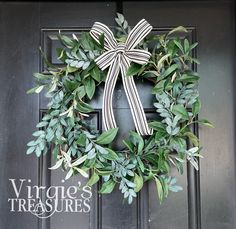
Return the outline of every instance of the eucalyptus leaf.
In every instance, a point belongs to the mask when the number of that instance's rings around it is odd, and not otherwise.
[[[27,156],[28,155],[34,152],[35,148],[33,145],[31,148],[30,146],[26,152]]]

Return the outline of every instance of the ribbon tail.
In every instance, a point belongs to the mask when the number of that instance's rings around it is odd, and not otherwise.
[[[120,59],[119,54],[113,61],[110,66],[108,72],[105,83],[103,98],[103,106],[102,113],[104,128],[106,130],[117,127],[116,122],[114,116],[112,102],[113,94],[115,86],[119,72],[119,61]]]
[[[134,81],[133,76],[126,77],[126,73],[127,71],[129,66],[129,62],[124,56],[121,61],[120,68],[121,66],[121,71],[123,83],[125,91],[131,111],[134,122],[137,132],[141,135],[150,135],[154,132],[153,131],[148,125],[144,110],[140,100],[136,86]]]

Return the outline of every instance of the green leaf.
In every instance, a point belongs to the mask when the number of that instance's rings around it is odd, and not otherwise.
[[[77,144],[81,146],[85,146],[86,144],[86,139],[87,139],[85,134],[81,133],[78,138],[76,142]]]
[[[161,75],[156,71],[150,70],[152,71],[145,71],[143,74],[144,77],[149,78],[159,77]]]
[[[61,159],[55,162],[57,163],[53,166],[49,168],[50,170],[54,170],[59,168],[62,164],[63,163],[63,159]]]
[[[39,122],[36,126],[38,128],[44,127],[48,125],[48,122],[46,121],[41,121],[43,122]]]
[[[160,202],[162,202],[164,195],[162,184],[158,178],[156,176],[155,178],[156,186],[158,195]]]
[[[184,136],[187,136],[194,146],[197,146],[195,147],[199,146],[199,139],[196,137],[198,136],[196,136],[191,132],[186,132],[185,131]]]
[[[131,63],[131,64],[127,71],[126,76],[128,77],[129,76],[136,75],[140,70],[142,66],[142,65],[137,64],[135,63]]]
[[[88,173],[84,171],[84,170],[77,167],[74,167],[75,171],[76,169],[78,173],[79,172],[83,177],[88,178],[89,177]]]
[[[114,180],[110,180],[102,184],[102,186],[99,192],[99,193],[108,194],[112,192],[115,186],[116,182]]]
[[[201,120],[196,121],[201,125],[207,126],[213,128],[214,128],[213,124],[208,121],[209,120],[203,119]]]
[[[33,140],[29,142],[28,141],[27,146],[31,147],[32,146],[36,146],[37,144],[37,142]]]
[[[92,186],[93,185],[99,181],[99,176],[95,171],[89,180],[86,185],[88,186]]]
[[[175,40],[173,40],[173,41],[177,47],[181,50],[182,53],[184,53],[184,51],[183,47],[179,41]]]
[[[200,64],[200,61],[198,59],[194,58],[190,58],[190,62],[191,61],[197,64]]]
[[[66,69],[68,73],[70,73],[74,72],[78,70],[76,67],[72,67],[69,65],[67,65]]]
[[[188,32],[187,29],[182,26],[179,26],[175,28],[170,31],[167,35],[168,36],[174,33],[178,33],[182,32],[187,33]]]
[[[86,95],[85,88],[84,86],[81,86],[76,89],[79,99],[80,98],[81,99]]]
[[[129,140],[126,139],[124,140],[123,141],[124,144],[132,153],[134,149],[134,146]]]
[[[137,160],[137,161],[139,165],[141,171],[144,172],[145,168],[145,167],[142,161],[138,155]]]
[[[159,77],[162,79],[166,77],[172,73],[177,69],[178,69],[178,65],[176,64],[174,64],[172,65],[164,71],[164,73]]]
[[[162,56],[158,62],[157,67],[159,69],[161,69],[163,67],[163,63],[167,60],[168,60],[168,59],[170,56],[170,54],[165,54],[167,55]]]
[[[102,33],[99,37],[99,42],[102,48],[104,48],[104,33]]]
[[[158,158],[156,154],[154,154],[155,152],[152,154],[150,152],[144,156],[144,159],[151,163],[152,164],[157,167],[159,166],[158,162]]]
[[[39,93],[43,90],[44,86],[45,85],[41,85],[37,86],[31,89],[26,92],[27,94],[38,93]]]
[[[163,81],[160,81],[156,84],[152,90],[152,94],[156,94],[162,92],[164,89],[165,80],[161,80]]]
[[[145,143],[145,151],[149,150],[155,146],[155,140],[154,135],[150,137],[148,137],[150,138],[146,140]]]
[[[142,137],[137,133],[133,131],[130,131],[130,135],[129,137],[132,143],[136,146],[138,146],[138,154],[141,154],[142,151],[144,146],[144,141]]]
[[[56,50],[57,54],[57,59],[62,61],[63,63],[67,57],[65,50],[61,48],[57,48]]]
[[[42,56],[44,62],[48,67],[55,68],[55,66],[51,63],[50,62],[47,58],[47,57],[43,52],[41,47],[40,46],[39,50]]]
[[[52,152],[53,158],[55,160],[56,160],[59,153],[59,145],[55,145]]]
[[[177,145],[178,147],[179,148],[183,150],[187,149],[186,139],[185,139],[181,137],[174,137],[170,139],[170,144],[173,145]]]
[[[118,128],[112,128],[114,129],[110,129],[104,132],[97,138],[96,143],[104,145],[108,144],[112,142],[116,136],[118,131]]]
[[[119,13],[117,13],[118,18],[121,23],[125,22],[123,21],[125,20],[123,15]]]
[[[79,158],[74,162],[73,161],[72,166],[77,166],[81,164],[87,159],[87,155],[85,155]]]
[[[178,192],[183,190],[184,189],[180,186],[176,185],[172,186],[169,186],[169,190],[173,192]]]
[[[59,34],[58,37],[61,41],[66,47],[71,48],[74,46],[74,43],[72,39],[67,36]]]
[[[37,157],[40,157],[42,152],[39,146],[37,146],[35,152]]]
[[[172,108],[172,113],[176,114],[174,115],[179,115],[182,119],[187,120],[189,120],[189,116],[187,111],[185,107],[182,105],[174,105]]]
[[[201,108],[201,103],[199,99],[193,104],[193,106],[192,111],[194,116],[197,116],[195,115],[199,114],[199,112]]]
[[[97,173],[100,175],[104,176],[109,175],[110,175],[114,172],[111,170],[105,170],[97,169]]]
[[[96,152],[95,148],[93,148],[88,152],[87,156],[88,154],[88,159],[90,160],[96,157]]]
[[[77,107],[77,110],[83,113],[89,113],[93,111],[92,107],[88,104],[83,102],[84,101],[79,101],[77,104],[76,109]]]
[[[36,137],[40,136],[41,135],[45,135],[45,131],[41,130],[37,130],[39,131],[34,132],[32,135]]]
[[[189,51],[189,43],[188,39],[184,39],[184,47],[185,53],[188,53]]]
[[[88,60],[88,59],[85,53],[80,49],[79,50],[79,54],[81,58],[85,61]]]
[[[73,91],[78,87],[79,83],[77,82],[66,79],[64,82],[64,83],[66,90],[70,91],[71,93]]]
[[[88,94],[89,99],[93,99],[92,98],[95,92],[95,84],[94,80],[90,77],[91,78],[87,78],[84,83],[85,85],[85,89],[87,96]]]
[[[161,131],[160,130],[165,132],[165,125],[162,123],[157,121],[153,121],[148,123],[149,127],[155,130]]]
[[[92,50],[94,47],[93,43],[93,39],[88,32],[83,32],[80,37],[81,44],[84,50]]]
[[[138,192],[142,189],[143,185],[143,177],[138,175],[135,173],[134,182],[136,186],[135,185],[134,191],[137,192]]]
[[[198,81],[200,77],[198,75],[190,74],[185,74],[181,75],[178,79],[177,77],[176,81],[181,82],[193,82]]]
[[[106,151],[108,151],[108,154],[103,154],[103,157],[109,160],[117,160],[119,158],[117,154],[116,155],[115,151],[111,150],[113,149],[106,148]]]
[[[198,44],[198,42],[195,42],[197,43],[193,43],[192,46],[191,44],[189,50],[191,50],[195,48]]]
[[[30,146],[26,152],[27,156],[28,155],[34,152],[35,148],[33,145],[31,148]]]
[[[96,148],[99,152],[100,153],[104,155],[107,155],[108,153],[108,151],[103,147],[99,145],[96,145]]]
[[[102,81],[101,80],[101,76],[99,68],[96,66],[91,70],[91,72],[90,73],[93,78],[94,79],[98,82]]]
[[[51,75],[39,73],[34,73],[33,76],[38,79],[41,80],[46,80],[51,78]]]

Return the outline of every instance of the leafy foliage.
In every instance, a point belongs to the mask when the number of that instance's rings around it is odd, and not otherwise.
[[[176,179],[170,176],[170,167],[176,167],[182,174],[184,162],[189,161],[197,170],[200,147],[198,138],[191,130],[191,126],[196,123],[208,126],[212,126],[209,121],[196,119],[201,107],[197,85],[199,78],[198,73],[192,70],[192,65],[200,63],[192,55],[192,51],[198,43],[190,44],[187,38],[181,39],[178,32],[187,33],[186,29],[178,26],[167,34],[159,35],[150,35],[139,47],[151,50],[152,56],[146,65],[131,64],[126,75],[133,75],[151,81],[153,85],[152,93],[154,98],[154,107],[159,118],[148,123],[154,131],[153,135],[146,137],[142,136],[131,130],[128,138],[123,140],[124,146],[123,150],[115,151],[111,147],[119,128],[109,130],[100,134],[88,123],[88,114],[94,110],[89,104],[96,94],[96,88],[104,81],[106,74],[95,64],[94,59],[104,52],[104,36],[101,36],[98,44],[88,33],[84,33],[78,38],[74,34],[70,37],[58,33],[59,39],[65,48],[57,50],[58,58],[65,65],[61,67],[56,67],[52,65],[45,59],[48,69],[48,73],[35,73],[36,86],[27,93],[39,93],[46,90],[45,96],[49,98],[48,111],[37,125],[38,130],[32,134],[36,138],[29,142],[27,154],[35,153],[39,157],[51,148],[56,164],[50,169],[57,169],[61,167],[67,171],[66,180],[78,173],[87,178],[89,172],[92,173],[87,185],[95,185],[98,181],[102,182],[100,193],[111,193],[117,184],[126,201],[131,203],[143,186],[145,182],[151,180],[155,181],[160,202],[167,196],[169,191],[176,192],[183,189],[176,184]],[[116,35],[118,41],[125,42],[130,28],[123,15],[117,14],[116,21],[118,25]]]

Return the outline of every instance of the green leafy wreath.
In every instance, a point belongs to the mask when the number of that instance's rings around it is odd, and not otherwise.
[[[89,105],[89,101],[93,99],[97,87],[103,84],[106,78],[107,70],[103,71],[97,66],[94,60],[104,52],[104,35],[102,34],[97,41],[92,38],[89,32],[83,32],[78,39],[76,35],[69,37],[59,33],[58,37],[64,48],[57,49],[58,59],[64,64],[62,67],[54,66],[47,60],[44,54],[42,54],[47,67],[47,73],[35,73],[37,86],[29,90],[28,93],[40,93],[43,89],[47,90],[45,96],[49,98],[48,109],[42,119],[37,125],[38,130],[32,134],[36,138],[28,143],[27,155],[34,153],[39,157],[51,150],[56,163],[51,169],[63,168],[67,173],[65,179],[69,179],[73,175],[80,174],[86,178],[90,177],[87,184],[91,186],[100,181],[101,185],[100,193],[111,193],[117,184],[125,199],[131,203],[143,186],[144,182],[151,180],[156,182],[157,191],[160,201],[167,196],[169,190],[175,192],[182,190],[180,186],[176,185],[176,178],[170,176],[170,168],[174,166],[179,172],[183,174],[183,165],[188,160],[198,171],[198,162],[200,148],[198,137],[191,131],[193,124],[200,124],[208,126],[212,126],[208,120],[197,120],[201,105],[197,88],[199,76],[193,69],[193,65],[200,63],[193,56],[193,50],[198,43],[190,44],[189,39],[182,39],[179,33],[187,33],[186,29],[180,26],[165,34],[158,35],[150,33],[139,46],[139,48],[148,49],[152,53],[148,63],[141,65],[132,63],[127,72],[127,77],[132,76],[153,82],[152,92],[154,99],[154,105],[158,118],[149,122],[148,126],[154,130],[150,136],[142,136],[131,130],[127,139],[123,140],[124,148],[120,150],[112,149],[112,143],[118,133],[118,128],[113,128],[101,133],[89,123],[89,113],[93,112],[93,108]],[[131,29],[123,15],[117,13],[115,33],[116,40],[124,43]]]

